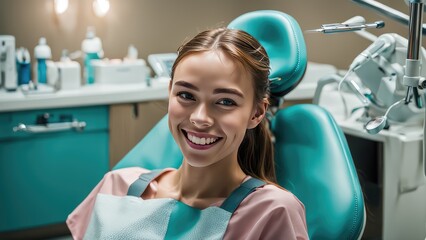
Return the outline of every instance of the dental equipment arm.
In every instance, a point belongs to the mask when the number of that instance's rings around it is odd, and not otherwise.
[[[405,25],[409,25],[410,23],[410,16],[407,15],[399,11],[394,9],[374,0],[352,0],[352,1],[361,5],[368,8],[375,10],[384,15],[391,18],[396,21]],[[426,34],[426,24],[421,24],[422,34]]]
[[[353,80],[347,80],[348,76],[369,61],[378,57],[379,56],[384,56],[389,57],[395,49],[395,42],[394,38],[389,35],[383,35],[378,38],[366,49],[357,56],[354,60],[350,66],[348,71],[342,79],[340,80],[338,89],[340,93],[342,83],[346,82],[350,88],[356,95],[362,103],[365,108],[371,105],[371,102],[363,93],[360,86]]]
[[[393,38],[388,35],[382,35],[366,49],[360,54],[356,57],[350,66],[350,71],[357,70],[355,69],[365,63],[369,60],[378,56],[379,54],[382,55],[390,56],[390,54],[394,51],[395,47],[395,42],[394,38]]]

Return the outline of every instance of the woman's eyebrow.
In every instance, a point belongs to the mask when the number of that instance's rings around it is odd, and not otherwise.
[[[213,91],[214,94],[224,93],[233,94],[238,96],[242,98],[244,98],[244,96],[239,90],[231,88],[218,88]]]
[[[176,81],[175,84],[176,85],[184,87],[195,90],[195,91],[199,91],[199,88],[188,82],[180,80],[181,81]]]
[[[231,88],[217,88],[212,92],[215,94],[224,93],[237,95],[239,97],[244,98],[244,95],[239,90]],[[174,82],[175,86],[176,85],[184,87],[197,91],[199,91],[199,88],[192,84],[188,82],[181,80]]]

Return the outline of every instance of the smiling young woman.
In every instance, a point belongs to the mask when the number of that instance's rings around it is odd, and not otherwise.
[[[75,239],[86,238],[101,239],[111,237],[125,237],[151,239],[308,239],[307,233],[304,206],[294,195],[276,185],[272,145],[270,135],[265,123],[265,114],[268,108],[269,84],[269,60],[265,51],[258,41],[243,31],[220,28],[202,32],[179,48],[178,56],[173,66],[169,90],[169,128],[184,157],[182,164],[178,169],[166,169],[151,171],[136,167],[111,171],[69,217],[67,223]]]

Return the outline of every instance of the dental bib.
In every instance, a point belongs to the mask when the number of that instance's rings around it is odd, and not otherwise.
[[[143,174],[133,183],[129,186],[127,196],[117,196],[102,194],[97,195],[90,221],[84,237],[84,239],[190,239],[222,239],[226,230],[227,226],[232,215],[244,198],[256,189],[256,188],[265,184],[263,181],[254,178],[250,178],[233,191],[229,197],[224,201],[220,207],[211,206],[201,210],[190,206],[177,200],[170,198],[149,199],[145,200],[140,197],[151,181],[157,177],[162,171],[158,170]]]

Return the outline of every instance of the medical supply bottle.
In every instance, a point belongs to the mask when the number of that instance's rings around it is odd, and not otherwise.
[[[96,37],[95,33],[95,29],[92,27],[88,27],[86,34],[86,39],[83,40],[82,45],[82,50],[84,53],[84,77],[86,84],[93,84],[95,80],[94,79],[94,69],[91,63],[92,60],[99,59],[101,58],[103,54],[102,45],[100,38]]]
[[[20,85],[29,84],[31,77],[31,66],[30,64],[31,60],[29,50],[23,47],[21,47],[16,50],[16,65],[18,77],[18,85]]]
[[[47,82],[47,78],[46,74],[47,70],[46,60],[51,58],[51,50],[49,46],[47,45],[46,38],[42,37],[41,37],[37,46],[35,47],[34,52],[34,57],[36,58],[35,69],[35,78],[38,84],[39,83],[46,84]]]

